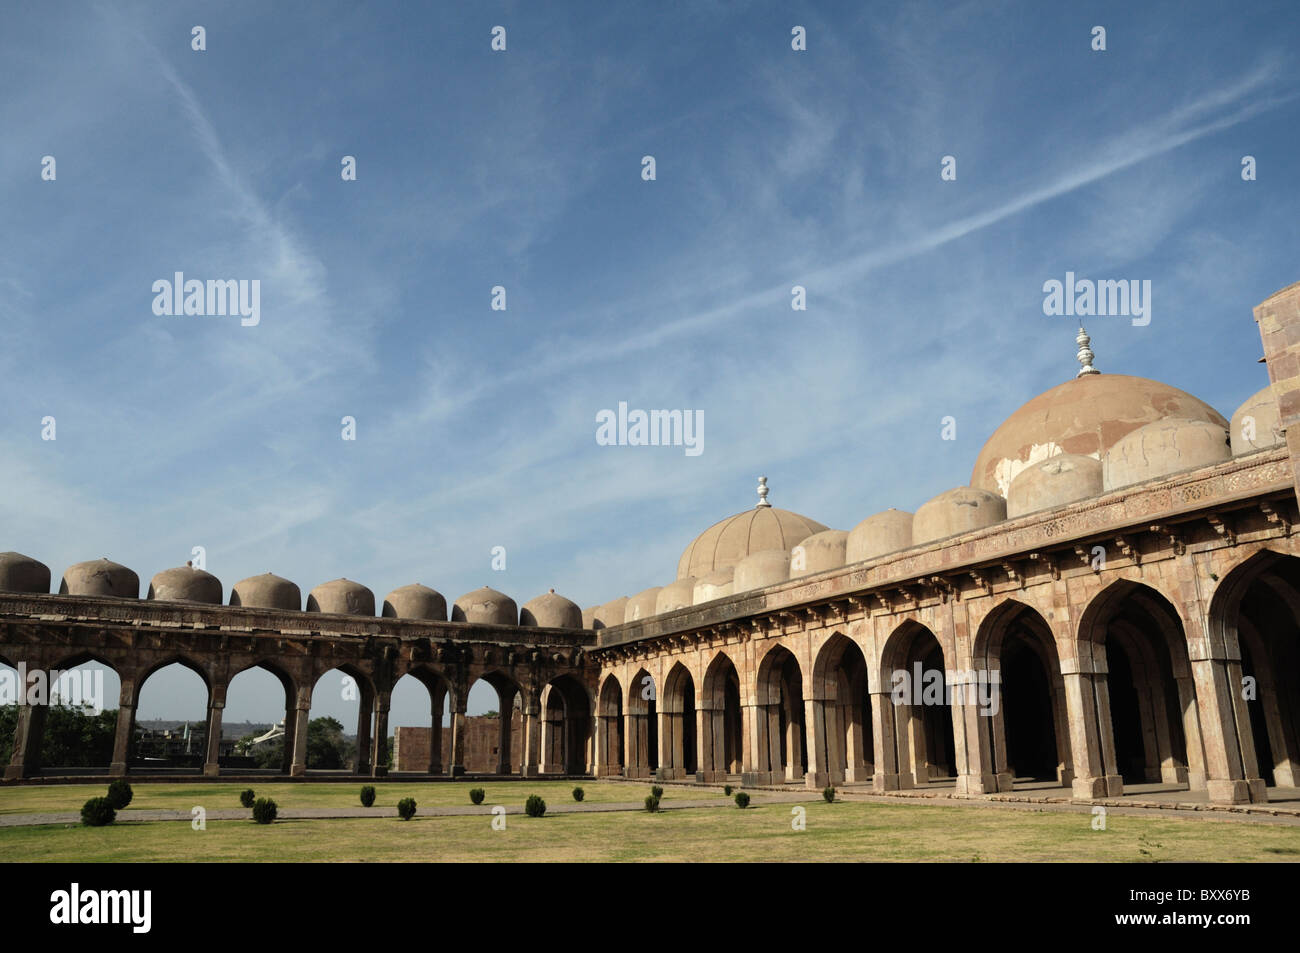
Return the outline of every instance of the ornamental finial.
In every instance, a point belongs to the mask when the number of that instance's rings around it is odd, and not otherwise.
[[[772,506],[767,500],[769,489],[767,486],[767,480],[766,476],[760,476],[757,491],[760,498],[755,508],[768,507]]]
[[[1078,347],[1077,360],[1081,366],[1075,378],[1101,373],[1093,365],[1094,353],[1090,347],[1091,340],[1085,329],[1081,325],[1076,340]]]

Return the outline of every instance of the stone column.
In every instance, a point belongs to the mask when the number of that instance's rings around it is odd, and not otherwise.
[[[1068,717],[1073,767],[1072,793],[1075,798],[1090,799],[1121,796],[1123,789],[1122,779],[1114,769],[1113,735],[1105,679],[1104,659],[1086,658],[1082,659],[1061,659],[1061,665]],[[1099,674],[1094,669],[1099,665],[1103,668]]]
[[[1207,773],[1206,786],[1210,801],[1221,804],[1262,803],[1267,800],[1264,782],[1259,776],[1248,711],[1240,693],[1240,661],[1223,658],[1197,657],[1191,660]],[[1193,653],[1205,643],[1192,640]]]
[[[226,699],[227,683],[222,681],[214,684],[211,689],[207,717],[207,737],[205,761],[203,772],[204,776],[215,777],[219,776],[219,762],[223,714]]]
[[[432,775],[438,775],[443,771],[442,760],[443,712],[446,694],[446,688],[441,686],[430,692],[431,706],[431,724],[429,761],[428,772]]]
[[[292,771],[294,748],[294,740],[296,736],[297,709],[293,707],[287,707],[284,719],[284,732],[282,738],[282,755],[281,772],[286,775],[290,775]]]
[[[763,769],[760,759],[760,753],[764,751],[766,746],[766,712],[757,705],[745,704],[741,708],[743,737],[742,748],[742,770],[741,785],[747,786],[770,783],[759,779]]]
[[[128,770],[128,762],[135,722],[136,700],[135,676],[123,674],[120,677],[121,690],[113,754],[109,772],[110,776],[124,776]]]
[[[371,776],[376,777],[383,777],[388,774],[387,759],[388,724],[391,705],[391,691],[382,691],[377,693],[375,704],[375,735],[372,747],[373,754],[371,766]]]
[[[33,777],[39,774],[41,762],[41,748],[47,705],[20,704],[18,708],[16,729],[10,763],[6,767],[4,776],[5,780]],[[26,698],[26,686],[19,686],[20,698]]]
[[[503,775],[511,775],[511,735],[513,708],[499,708],[500,718],[498,750],[497,773]],[[513,694],[510,702],[513,703]]]
[[[872,731],[874,771],[872,779],[873,790],[877,792],[896,790],[900,789],[900,776],[896,744],[897,731],[895,706],[890,692],[872,691],[869,696],[872,713]]]
[[[372,755],[371,734],[375,713],[375,699],[369,692],[362,692],[359,703],[358,720],[356,732],[357,744],[357,752],[355,768],[356,772],[360,774],[372,773],[377,760]]]
[[[290,775],[296,777],[304,776],[307,765],[307,746],[311,693],[311,689],[301,689],[293,720],[292,752],[292,762],[290,768]],[[289,745],[288,725],[286,725],[286,745]]]
[[[540,706],[538,700],[534,697],[524,699],[524,752],[521,773],[522,777],[537,777],[540,773]]]
[[[628,778],[642,777],[644,758],[643,754],[644,744],[638,726],[644,717],[629,712],[624,714],[624,752],[623,756],[624,776]]]
[[[810,789],[821,789],[829,783],[829,775],[826,769],[827,757],[825,711],[825,703],[820,699],[807,698],[804,703],[805,713],[805,734],[808,746],[807,757],[807,772],[804,779],[806,787]],[[796,750],[798,737],[797,726],[791,718],[790,744],[788,750],[790,756],[787,777],[791,780],[797,780],[795,773],[799,767]]]
[[[951,713],[955,748],[954,753],[958,771],[956,792],[966,794],[983,794],[1012,790],[1012,779],[1009,772],[996,773],[992,743],[993,733],[1001,714],[1000,696],[995,715],[991,700],[987,710],[981,708],[979,672],[972,666],[949,674],[953,680]]]
[[[723,712],[697,707],[696,712],[697,779],[708,784],[725,779],[727,772],[723,763],[725,755],[725,742],[718,730]]]
[[[459,777],[464,775],[466,771],[465,760],[465,751],[467,727],[464,692],[456,700],[452,717],[452,729],[451,762],[449,772],[452,777]]]

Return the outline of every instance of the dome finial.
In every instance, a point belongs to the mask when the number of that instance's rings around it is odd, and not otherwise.
[[[1093,365],[1094,352],[1090,348],[1091,339],[1081,324],[1076,341],[1078,346],[1077,359],[1082,368],[1077,372],[1076,378],[1100,373]]]
[[[772,506],[767,500],[769,489],[767,486],[767,480],[766,476],[760,476],[757,489],[759,500],[755,508],[768,507]]]

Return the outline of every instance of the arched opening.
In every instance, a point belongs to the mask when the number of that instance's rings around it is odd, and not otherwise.
[[[292,762],[292,727],[296,718],[295,699],[296,691],[293,681],[286,672],[265,660],[240,671],[228,682],[222,728],[235,740],[231,750],[220,758],[220,768],[235,773],[249,773],[290,774]],[[286,725],[290,727],[286,742]]]
[[[136,709],[120,710],[121,680],[112,665],[100,658],[84,653],[58,663],[48,671],[33,669],[27,670],[30,726],[29,743],[35,746],[29,772],[45,775],[94,774],[104,773],[115,763],[121,762],[120,772],[131,760]]]
[[[522,772],[524,748],[524,727],[521,689],[512,678],[500,670],[482,673],[470,686],[465,722],[464,763],[466,773],[481,773],[505,775]],[[547,754],[543,749],[543,765]]]
[[[596,764],[601,775],[619,775],[623,773],[624,759],[624,738],[623,691],[616,677],[610,673],[604,680],[599,695],[598,711],[599,725],[596,742],[597,746]]]
[[[375,692],[368,678],[359,670],[348,664],[325,671],[317,678],[312,690],[305,740],[305,768],[311,772],[368,773],[372,765],[388,767],[387,737],[374,738],[375,708]],[[355,734],[349,734],[347,728],[355,725]],[[302,762],[295,754],[295,765]]]
[[[542,757],[542,773],[583,774],[588,772],[591,732],[591,707],[586,689],[574,676],[562,675],[550,681],[543,692]]]
[[[894,716],[894,760],[898,767],[899,787],[923,786],[955,780],[957,773],[953,720],[943,648],[931,630],[918,622],[909,620],[901,625],[890,637],[885,646],[882,668],[882,689],[889,692]]]
[[[421,665],[405,674],[395,683],[391,697],[390,726],[393,732],[392,768],[394,772],[440,775],[448,771],[450,763],[449,753],[450,733],[447,729],[451,722],[451,684],[441,672],[432,666]]]
[[[979,728],[981,779],[986,789],[1009,791],[1017,782],[1027,786],[1070,786],[1073,774],[1065,693],[1056,646],[1050,627],[1037,611],[1013,599],[996,606],[980,626],[973,654],[975,672],[967,674],[963,702],[977,706],[975,723]]]
[[[137,688],[137,704],[132,735],[129,763],[132,769],[156,773],[199,773],[204,766],[207,750],[208,718],[210,707],[210,688],[201,669],[189,660],[179,659],[155,667],[145,674]]]
[[[631,778],[648,777],[658,771],[658,706],[657,687],[652,676],[643,667],[633,677],[628,687],[627,702],[627,722],[625,730],[625,776]]]
[[[679,661],[673,666],[665,680],[665,694],[660,700],[662,729],[661,743],[663,754],[662,763],[658,770],[658,776],[664,779],[680,779],[699,771],[696,732],[696,695],[693,677]]]
[[[1196,696],[1182,624],[1174,607],[1154,588],[1123,579],[1102,590],[1085,610],[1080,622],[1080,639],[1093,642],[1092,654],[1105,662],[1105,675],[1094,675],[1094,699],[1104,773],[1109,778],[1118,777],[1124,786],[1155,785],[1168,790],[1206,787]],[[1123,789],[1108,782],[1109,794]]]
[[[758,781],[764,783],[803,782],[808,769],[807,745],[808,739],[805,725],[802,674],[796,656],[783,646],[777,645],[771,648],[760,663],[757,676],[756,716],[758,720],[759,738],[756,754]]]
[[[871,713],[865,655],[858,645],[841,633],[835,633],[822,647],[814,664],[814,701],[821,706],[825,729],[823,745],[825,770],[831,783],[861,784],[870,782],[874,771],[874,760]]]
[[[735,665],[725,652],[719,652],[707,669],[704,678],[703,704],[699,722],[702,732],[698,742],[701,779],[706,782],[720,781],[742,772],[743,736],[740,703],[739,678]]]
[[[1225,729],[1229,759],[1250,779],[1250,761],[1267,786],[1284,790],[1272,794],[1275,799],[1294,798],[1300,785],[1300,557],[1261,549],[1225,576],[1212,601],[1210,615],[1211,637],[1227,645],[1227,681],[1242,688],[1233,694],[1235,732]],[[1231,657],[1234,647],[1240,652],[1240,671],[1235,671]],[[1232,748],[1234,737],[1241,751]]]

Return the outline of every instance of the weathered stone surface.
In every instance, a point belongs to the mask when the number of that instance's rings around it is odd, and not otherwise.
[[[48,566],[30,557],[14,552],[0,553],[0,591],[48,593],[50,590],[51,572]]]
[[[876,558],[910,547],[913,539],[913,523],[914,517],[912,513],[891,508],[866,518],[850,531],[846,545],[846,563],[850,564]]]
[[[302,608],[301,592],[298,586],[288,580],[268,572],[264,574],[247,578],[236,583],[231,590],[230,605],[272,609],[283,609],[298,611]]]
[[[388,617],[442,621],[447,621],[447,604],[444,595],[431,588],[417,583],[399,587],[391,592],[385,597],[382,609],[382,615]]]
[[[827,530],[808,537],[791,549],[790,577],[807,575],[841,567],[845,564],[847,544],[849,532],[837,530]]]
[[[514,600],[508,596],[489,587],[483,587],[456,598],[452,610],[451,621],[503,625],[517,625],[519,620],[517,606]]]
[[[526,626],[535,626],[579,629],[584,628],[582,611],[579,606],[566,598],[556,594],[553,589],[525,603],[520,612],[520,624]]]
[[[375,599],[372,591],[360,583],[344,578],[340,578],[320,585],[311,590],[307,598],[306,611],[333,614],[375,616]]]
[[[1126,435],[1107,452],[1103,460],[1103,484],[1106,490],[1113,490],[1226,460],[1231,456],[1226,428],[1216,423],[1194,420],[1168,418],[1146,425]]]
[[[223,601],[223,588],[220,579],[204,571],[188,565],[163,571],[155,575],[151,581],[146,598],[161,601],[191,602],[220,605]]]
[[[1026,514],[1062,506],[1101,495],[1103,491],[1102,463],[1095,458],[1071,454],[1059,454],[1044,461],[1026,467],[1011,483],[1007,493],[1007,517],[1013,519]]]
[[[139,599],[139,579],[135,572],[105,558],[75,564],[65,571],[60,587],[60,594],[75,595],[103,596],[132,599]]]
[[[914,546],[983,528],[1006,519],[1006,501],[1000,494],[968,487],[958,487],[933,498],[918,508],[912,523],[912,538]]]

